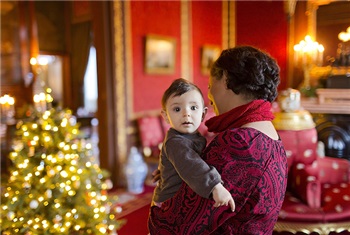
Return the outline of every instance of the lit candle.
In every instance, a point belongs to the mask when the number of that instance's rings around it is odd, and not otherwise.
[[[295,51],[294,55],[294,59],[295,63],[298,63],[300,59],[301,50],[301,46],[298,44],[294,46],[294,51]]]
[[[15,101],[13,97],[9,97],[8,101],[9,105],[9,110],[7,115],[10,119],[14,117],[15,112],[14,105]]]
[[[5,96],[0,97],[1,109],[3,116],[7,116],[8,104],[7,99],[8,95],[3,95]]]
[[[319,57],[318,63],[320,67],[321,66],[323,65],[323,55],[324,49],[323,45],[320,44],[318,47]]]
[[[305,88],[309,89],[310,85],[310,70],[311,70],[313,66],[322,66],[323,60],[323,55],[324,47],[320,44],[318,42],[314,42],[308,34],[303,41],[302,39],[298,44],[294,46],[294,50],[296,54],[295,58],[297,63],[301,62],[302,63],[302,67],[304,71],[304,80],[301,86],[301,88]]]
[[[41,110],[42,112],[46,111],[46,98],[45,93],[42,92],[39,94],[40,98],[40,102]]]
[[[298,44],[294,46],[295,55],[295,59],[297,63],[300,59],[303,65],[304,66],[310,66],[315,64],[318,65],[322,65],[323,61],[323,55],[324,47],[320,44],[318,42],[314,42],[308,34],[303,41],[302,39]]]
[[[41,111],[40,108],[40,96],[37,94],[35,94],[33,98],[34,104],[36,110]]]
[[[6,94],[7,95],[5,95],[1,97],[0,98],[1,107],[2,115],[3,116],[7,119],[9,119],[13,118],[15,110],[14,109],[14,105],[15,101],[14,98]]]
[[[312,45],[312,51],[311,49],[312,57],[312,64],[317,64],[318,58],[318,43],[316,42],[315,41]]]

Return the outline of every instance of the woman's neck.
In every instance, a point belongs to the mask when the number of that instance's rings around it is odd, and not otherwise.
[[[211,118],[205,123],[208,127],[208,131],[215,132],[220,132],[228,129],[241,127],[242,125],[254,122],[265,121],[272,121],[274,117],[271,111],[271,103],[263,100],[255,100],[251,102],[244,105],[239,106],[229,111],[217,116]]]
[[[249,103],[253,101],[253,99],[247,99],[242,95],[240,94],[238,95],[232,92],[234,97],[227,99],[226,106],[221,110],[219,110],[219,114],[225,113],[235,108]]]

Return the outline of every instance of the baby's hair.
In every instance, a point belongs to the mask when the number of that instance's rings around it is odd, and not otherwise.
[[[193,90],[197,90],[201,95],[203,98],[203,95],[201,91],[196,85],[191,82],[187,80],[182,78],[177,78],[179,79],[174,80],[167,90],[164,93],[161,102],[163,111],[164,110],[166,110],[166,104],[168,100],[171,96],[181,96],[181,95]]]

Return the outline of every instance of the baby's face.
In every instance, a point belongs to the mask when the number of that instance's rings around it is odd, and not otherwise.
[[[204,108],[203,99],[200,93],[196,90],[192,90],[185,93],[180,96],[171,96],[168,100],[166,106],[166,115],[165,119],[171,126],[173,128],[182,133],[192,133],[196,131],[200,124],[204,116]]]

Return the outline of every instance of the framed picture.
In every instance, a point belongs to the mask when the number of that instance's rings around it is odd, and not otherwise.
[[[174,38],[159,36],[151,35],[147,35],[145,41],[145,72],[148,74],[170,74],[174,73],[175,63],[176,40]]]
[[[201,71],[203,75],[209,75],[210,69],[215,60],[218,58],[221,52],[221,50],[219,46],[210,45],[206,45],[202,47],[201,64]]]

